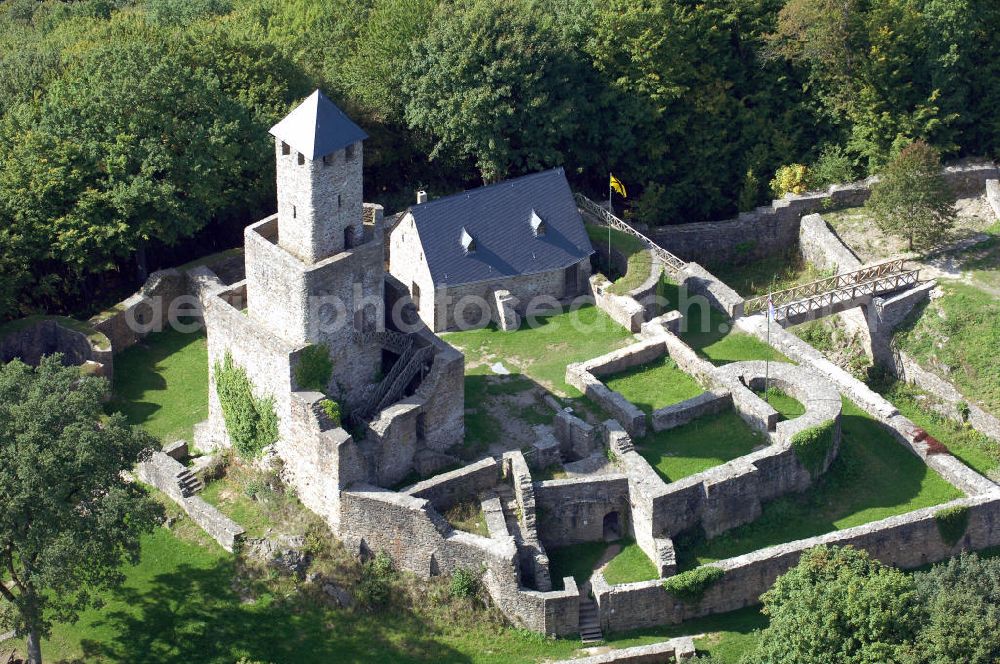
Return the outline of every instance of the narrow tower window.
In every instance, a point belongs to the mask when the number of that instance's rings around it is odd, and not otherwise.
[[[289,155],[290,153],[290,146],[286,142],[282,141],[281,146],[282,155]]]
[[[303,154],[302,153],[298,153],[297,162],[298,160],[298,165],[302,165],[305,163],[305,159]]]
[[[297,209],[295,205],[293,205],[292,208],[293,218],[297,218]]]

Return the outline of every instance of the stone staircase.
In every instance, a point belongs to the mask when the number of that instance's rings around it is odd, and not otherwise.
[[[581,596],[579,607],[579,632],[582,643],[587,644],[603,641],[603,633],[600,625],[600,621],[597,606],[593,600],[585,596]]]
[[[203,481],[198,477],[188,468],[185,468],[177,474],[176,481],[182,496],[186,498],[191,496],[201,491],[205,486]]]

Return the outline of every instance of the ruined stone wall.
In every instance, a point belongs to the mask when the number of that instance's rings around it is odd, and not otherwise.
[[[687,297],[698,296],[706,298],[711,305],[717,309],[724,312],[730,317],[738,317],[742,315],[743,311],[744,298],[702,266],[695,262],[688,262],[681,272],[681,285],[686,291]]]
[[[1000,545],[1000,497],[995,493],[976,498],[966,499],[811,538],[779,545],[710,564],[725,570],[725,576],[708,588],[700,602],[691,606],[669,595],[659,580],[610,587],[602,577],[594,579],[593,588],[604,630],[611,633],[678,623],[688,619],[726,612],[758,604],[760,595],[770,588],[778,577],[796,564],[803,551],[818,545],[851,545],[865,550],[884,563],[903,568],[916,568],[951,557],[964,550],[977,550]],[[966,505],[969,509],[969,525],[964,536],[952,547],[942,541],[933,514],[954,505]]]
[[[796,249],[799,237],[799,221],[803,216],[824,210],[860,206],[867,200],[871,185],[876,179],[871,178],[858,182],[832,186],[823,192],[813,192],[785,197],[729,220],[652,227],[647,233],[653,241],[686,261],[696,261],[709,266],[734,263],[743,264]],[[946,166],[943,175],[957,196],[977,195],[984,190],[985,180],[998,177],[998,168],[991,162],[965,161]]]
[[[68,365],[83,365],[94,374],[111,380],[113,376],[113,346],[108,338],[86,324],[72,319],[52,316],[34,316],[4,325],[0,335],[0,361],[8,362],[16,358],[29,365],[37,365],[43,356],[59,353],[64,354],[63,362]]]
[[[590,277],[589,285],[596,306],[607,314],[614,321],[631,332],[638,332],[643,322],[646,318],[646,310],[636,299],[627,294],[623,295],[617,294],[610,291],[612,283],[600,274],[595,274]]]
[[[650,420],[652,429],[657,432],[668,430],[681,426],[703,416],[721,413],[733,408],[732,395],[726,390],[717,388],[681,402],[655,410],[652,414]]]
[[[417,483],[403,491],[408,495],[427,500],[437,511],[443,511],[455,504],[467,499],[475,498],[482,492],[495,487],[500,478],[500,464],[495,458],[485,458],[477,462]]]
[[[578,543],[604,541],[604,517],[613,512],[618,512],[620,527],[623,533],[629,532],[629,492],[627,476],[618,474],[593,477],[553,480],[535,482],[535,496],[539,536],[546,549]]]
[[[692,637],[680,637],[659,643],[616,649],[591,656],[570,660],[575,664],[664,664],[670,662],[682,662],[695,657],[696,651]]]
[[[189,301],[187,307],[182,306],[181,297],[188,294],[186,279],[177,268],[154,272],[138,292],[111,308],[92,317],[88,323],[108,337],[116,354],[130,347],[151,333],[166,329],[171,318],[170,314],[193,313],[193,301]]]
[[[162,452],[154,452],[149,459],[136,465],[135,472],[141,481],[163,492],[182,508],[191,518],[202,529],[228,552],[233,552],[244,538],[245,532],[241,526],[224,515],[216,508],[197,496],[186,496],[179,486],[179,475],[186,469],[182,464]]]

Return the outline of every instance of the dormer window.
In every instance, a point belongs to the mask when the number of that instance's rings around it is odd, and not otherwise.
[[[460,241],[464,251],[467,254],[475,252],[476,248],[476,242],[464,227],[461,230]]]
[[[530,217],[530,223],[533,234],[536,237],[544,236],[546,231],[546,225],[544,221],[533,208]]]

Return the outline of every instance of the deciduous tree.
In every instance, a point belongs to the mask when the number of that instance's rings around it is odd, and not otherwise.
[[[101,404],[109,386],[102,378],[82,377],[78,368],[62,366],[58,356],[51,356],[34,369],[16,360],[0,367],[0,583],[0,623],[26,637],[30,664],[41,663],[40,639],[48,635],[54,622],[74,622],[85,608],[100,605],[100,591],[120,585],[123,580],[122,562],[138,562],[140,535],[151,530],[161,517],[161,508],[140,486],[125,481],[122,475],[153,442],[149,435],[127,424],[121,415],[104,416]]]

